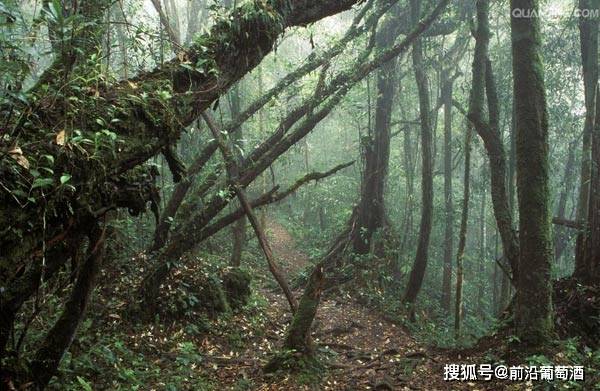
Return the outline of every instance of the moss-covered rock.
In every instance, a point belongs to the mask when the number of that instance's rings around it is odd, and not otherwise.
[[[199,302],[199,306],[206,310],[210,314],[215,314],[230,311],[230,306],[222,284],[218,277],[211,275],[206,280],[206,284],[202,286],[198,294]]]
[[[228,303],[234,310],[242,307],[247,303],[251,293],[250,285],[251,281],[251,277],[248,272],[239,268],[232,268],[223,275],[223,287],[226,293]]]

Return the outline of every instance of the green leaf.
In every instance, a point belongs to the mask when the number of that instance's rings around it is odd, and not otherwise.
[[[79,376],[76,377],[79,384],[80,386],[81,384],[82,389],[86,391],[93,391],[91,384],[81,377]]]
[[[33,183],[32,185],[32,189],[39,188],[47,187],[52,185],[54,181],[52,178],[36,178]]]
[[[46,160],[51,163],[49,164],[54,164],[54,157],[52,155],[46,154],[44,155],[41,156],[46,159]]]
[[[67,173],[64,173],[60,178],[60,183],[63,184],[67,183],[71,178],[71,175]]]

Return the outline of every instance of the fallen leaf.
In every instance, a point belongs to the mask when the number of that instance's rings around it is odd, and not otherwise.
[[[23,154],[22,150],[20,147],[16,146],[8,152],[11,157],[21,166],[26,169],[30,169],[30,164],[28,160]]]
[[[65,145],[66,139],[66,133],[64,129],[63,129],[56,134],[55,141],[56,144],[61,146]]]

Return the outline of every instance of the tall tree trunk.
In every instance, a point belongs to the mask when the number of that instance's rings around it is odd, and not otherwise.
[[[506,184],[506,159],[502,140],[499,128],[499,106],[494,78],[491,63],[488,58],[488,50],[490,33],[489,28],[489,0],[477,0],[477,29],[475,33],[476,44],[472,68],[473,78],[468,117],[472,121],[476,131],[483,141],[489,161],[491,178],[491,194],[494,214],[501,237],[505,256],[511,267],[513,276],[518,275],[518,256],[519,252],[517,235],[514,230],[512,216],[510,212],[509,201]],[[486,121],[484,113],[485,98],[487,98],[488,118]]]
[[[519,231],[520,249],[517,300],[515,315],[518,335],[524,343],[539,345],[547,342],[553,332],[551,268],[552,249],[548,157],[548,121],[541,49],[539,18],[521,18],[511,17],[511,24],[513,67],[513,85],[516,110],[517,176],[517,189],[519,212]],[[515,9],[525,9],[539,12],[538,0],[511,0],[511,11]]]
[[[421,129],[422,159],[422,204],[418,246],[403,301],[410,306],[411,317],[414,317],[414,304],[421,288],[427,265],[433,210],[433,176],[432,135],[430,115],[430,106],[428,81],[424,70],[422,41],[420,37],[413,43],[412,58],[419,98],[419,105]],[[418,0],[410,0],[412,22],[416,23],[420,14],[420,5]]]
[[[358,254],[368,254],[373,247],[380,246],[372,243],[373,236],[377,230],[385,230],[388,224],[386,215],[384,194],[389,163],[390,143],[391,115],[397,87],[396,58],[380,66],[377,73],[377,94],[374,129],[369,128],[369,134],[362,137],[365,165],[362,178],[357,224],[360,228],[353,242],[354,252]],[[387,49],[394,43],[397,35],[397,26],[400,21],[398,7],[394,7],[384,21],[382,29],[376,35],[376,50],[381,51]]]
[[[463,197],[461,219],[458,247],[456,257],[456,287],[454,313],[454,331],[455,339],[459,339],[461,335],[462,307],[463,281],[464,270],[463,264],[466,242],[470,193],[470,177],[471,155],[471,124],[467,124],[465,139],[465,154],[464,169],[463,192]]]
[[[477,308],[477,312],[483,316],[485,313],[483,306],[482,300],[484,296],[485,288],[485,282],[488,278],[485,278],[485,267],[487,260],[487,250],[486,246],[487,236],[485,214],[486,216],[486,177],[485,172],[482,173],[483,183],[481,195],[480,218],[480,238],[479,242],[480,248],[480,254],[478,264],[478,285]]]
[[[556,216],[561,219],[566,219],[566,206],[568,197],[572,189],[573,184],[573,180],[575,176],[575,150],[576,144],[575,142],[571,142],[568,147],[567,158],[564,171],[562,183],[564,186],[560,194],[558,204],[556,210]],[[554,242],[555,252],[555,262],[558,263],[566,247],[570,235],[566,227],[559,226],[555,226]]]
[[[579,23],[581,53],[583,72],[586,115],[583,133],[582,155],[581,162],[581,181],[576,220],[589,222],[590,186],[592,179],[592,136],[595,124],[598,120],[595,115],[596,111],[596,87],[598,83],[598,34],[599,28],[597,18],[593,17],[588,18],[581,16]],[[586,249],[588,245],[589,231],[581,230],[577,236],[576,243],[574,276],[582,281],[588,278],[590,270],[589,260],[586,256]],[[579,9],[598,9],[599,5],[597,0],[579,0]]]
[[[600,285],[600,121],[597,119],[600,118],[600,99],[596,99],[596,121],[592,136],[592,151],[591,178],[590,187],[588,227],[589,225],[589,236],[586,241],[585,256],[589,271],[589,276],[586,281],[595,286]],[[600,93],[600,86],[597,92]]]
[[[510,214],[513,219],[515,215],[516,205],[516,119],[516,108],[514,98],[511,109],[511,122],[509,139],[510,145],[508,161],[508,191]],[[510,276],[503,272],[501,274],[500,295],[498,313],[499,314],[503,311],[510,301],[511,291],[511,285]],[[506,265],[507,261],[504,255],[499,261]]]
[[[453,79],[450,78],[448,69],[442,72],[442,89],[441,94],[444,107],[444,189],[445,211],[444,246],[444,260],[442,286],[441,306],[444,311],[449,312],[451,301],[451,286],[453,255],[453,235],[454,213],[452,194],[452,111]]]

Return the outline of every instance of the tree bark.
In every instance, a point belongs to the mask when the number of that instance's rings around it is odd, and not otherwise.
[[[454,208],[452,194],[452,109],[453,79],[450,79],[448,69],[442,72],[442,101],[444,105],[444,193],[445,215],[444,242],[444,260],[442,286],[441,306],[444,311],[449,312],[451,301],[451,287],[453,255]]]
[[[563,182],[564,186],[560,194],[555,216],[559,219],[566,219],[565,212],[566,214],[566,205],[568,196],[572,189],[573,184],[573,180],[575,176],[575,149],[576,143],[571,141],[568,148],[563,178]],[[555,262],[558,263],[567,245],[570,235],[568,231],[563,227],[556,227],[554,236]]]
[[[584,92],[586,113],[583,134],[581,165],[581,176],[580,189],[576,220],[581,221],[587,221],[589,216],[590,190],[592,163],[592,133],[597,120],[595,116],[596,98],[596,88],[598,81],[598,18],[586,18],[582,16],[579,22],[581,54],[583,70]],[[581,280],[585,279],[589,272],[589,266],[585,254],[587,235],[585,231],[580,231],[577,235],[576,243],[574,276]],[[579,9],[598,9],[598,2],[593,0],[579,0]]]
[[[513,58],[513,85],[516,108],[517,188],[519,211],[519,232],[520,248],[517,298],[515,316],[518,335],[523,343],[534,345],[546,344],[553,333],[551,268],[552,250],[550,205],[549,198],[548,145],[548,120],[541,51],[541,43],[539,19],[511,17],[512,50]],[[534,0],[511,0],[511,11],[515,9],[526,9],[539,12],[538,2]]]
[[[392,105],[393,106],[397,85],[396,59],[392,59],[381,66],[377,72],[377,99],[376,104],[374,130],[369,129],[369,134],[363,137],[362,144],[364,155],[365,165],[361,182],[361,194],[359,204],[358,224],[360,228],[353,242],[354,252],[358,254],[366,254],[379,245],[372,243],[373,235],[378,231],[386,230],[388,224],[386,215],[384,195],[389,162]],[[392,46],[397,36],[396,32],[399,18],[399,7],[394,7],[377,34],[375,47],[379,52]]]
[[[506,158],[499,128],[499,106],[491,63],[488,58],[488,50],[490,33],[489,28],[489,0],[480,0],[476,2],[477,10],[477,28],[475,34],[476,44],[472,68],[473,78],[468,117],[473,123],[475,130],[484,143],[490,166],[491,192],[494,214],[501,237],[505,256],[510,264],[513,276],[518,276],[518,261],[519,247],[517,235],[514,230],[509,198],[506,183]],[[488,121],[485,120],[484,109],[486,97],[488,109]]]
[[[427,265],[433,210],[433,176],[432,135],[430,112],[429,89],[427,78],[424,68],[422,43],[420,38],[413,43],[412,59],[418,91],[421,129],[422,163],[422,199],[421,216],[418,245],[413,266],[410,275],[403,301],[410,306],[411,317],[414,317],[414,304],[421,288]],[[420,13],[420,6],[418,0],[411,0],[411,12],[413,23],[418,20]]]
[[[454,333],[455,339],[459,339],[461,335],[461,323],[463,314],[462,311],[463,306],[462,302],[463,288],[463,275],[464,273],[463,262],[466,244],[466,239],[468,224],[468,217],[470,194],[470,177],[471,155],[471,124],[467,124],[465,139],[465,156],[464,167],[463,190],[463,195],[461,219],[459,235],[459,240],[456,258],[457,269],[456,274],[456,289],[454,311]]]

